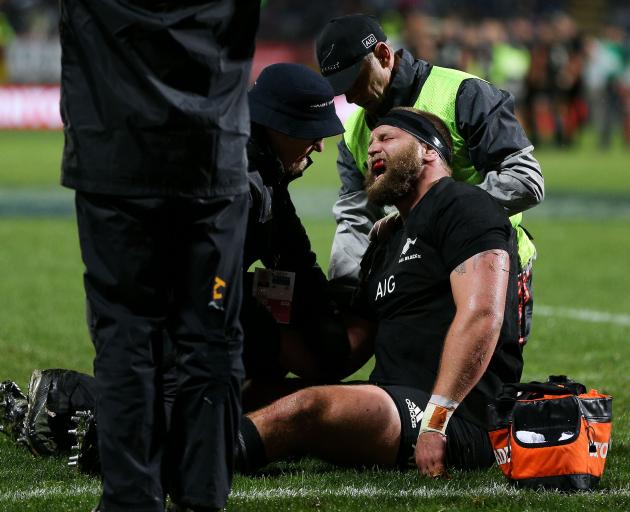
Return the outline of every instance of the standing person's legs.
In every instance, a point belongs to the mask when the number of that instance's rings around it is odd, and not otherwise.
[[[107,512],[128,511],[155,512],[164,510],[164,496],[161,480],[161,465],[165,432],[160,368],[170,283],[163,269],[169,268],[168,229],[163,199],[128,199],[76,192],[76,204],[82,257],[86,267],[84,280],[90,315],[88,320],[96,351],[94,366],[97,392],[98,434],[103,482],[101,509]]]
[[[176,322],[171,331],[177,354],[178,388],[173,408],[171,428],[169,435],[169,457],[166,468],[168,474],[169,492],[176,503],[200,510],[224,507],[229,493],[233,469],[233,449],[240,417],[240,384],[244,374],[241,360],[242,340],[239,312],[242,295],[242,257],[248,207],[247,194],[231,197],[183,201],[176,213],[180,227],[177,268],[171,270],[177,274],[173,316]]]

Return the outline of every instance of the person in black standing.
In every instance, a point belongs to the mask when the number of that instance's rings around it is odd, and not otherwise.
[[[243,372],[241,358],[242,333],[239,316],[242,288],[241,266],[248,205],[245,144],[250,133],[246,91],[260,9],[259,1],[200,1],[62,0],[61,5],[62,82],[61,107],[65,136],[61,184],[76,191],[76,207],[88,309],[88,321],[96,351],[94,369],[97,386],[98,434],[104,490],[97,511],[163,512],[167,493],[178,510],[216,510],[225,505],[231,484],[234,442],[240,417],[239,388]],[[170,431],[166,433],[160,370],[164,332],[172,339],[176,352],[177,386]]]
[[[242,267],[245,271],[257,260],[270,271],[293,274],[295,287],[292,295],[290,314],[281,322],[253,295],[251,273],[245,281],[240,318],[244,333],[244,354],[245,384],[242,407],[245,412],[279,395],[313,382],[329,382],[340,378],[339,371],[344,371],[352,360],[344,318],[336,304],[290,195],[289,185],[311,168],[311,155],[324,149],[324,138],[341,133],[344,127],[335,113],[333,89],[322,76],[304,65],[282,63],[269,66],[263,70],[248,94],[251,123],[251,135],[247,144],[249,195],[247,231]],[[77,430],[72,417],[79,411],[92,413],[92,421],[100,421],[99,411],[95,409],[96,393],[95,378],[72,370],[50,369],[33,371],[27,397],[13,381],[0,381],[0,430],[39,455],[62,454],[76,444],[74,464],[82,471],[99,472],[98,455],[93,453],[95,437],[68,437],[68,430]],[[162,362],[162,395],[168,424],[177,388],[173,384],[177,377],[171,340],[164,342]],[[289,370],[305,379],[283,379]],[[93,423],[82,428],[93,432]]]

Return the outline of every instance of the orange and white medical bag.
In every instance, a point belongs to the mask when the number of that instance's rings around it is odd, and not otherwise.
[[[491,407],[491,422],[498,427],[489,433],[497,462],[507,478],[519,487],[560,489],[567,491],[592,489],[597,485],[603,473],[610,446],[612,422],[612,397],[590,389],[588,393],[583,385],[572,381],[564,376],[551,376],[546,383],[535,382],[506,385],[496,407]]]

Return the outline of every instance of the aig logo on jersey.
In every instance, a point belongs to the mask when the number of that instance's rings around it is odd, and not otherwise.
[[[390,277],[383,278],[383,280],[378,283],[377,291],[376,295],[375,300],[378,300],[393,292],[395,289],[395,280],[393,275],[388,276]]]
[[[401,263],[412,260],[419,259],[422,257],[420,253],[414,252],[416,250],[414,246],[418,238],[418,237],[414,238],[407,238],[407,239],[404,245],[398,262]],[[413,252],[409,253],[410,249]]]

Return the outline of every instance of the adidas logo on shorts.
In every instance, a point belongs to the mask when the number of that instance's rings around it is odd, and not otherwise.
[[[408,399],[405,399],[408,408],[410,413],[411,424],[412,428],[416,428],[417,424],[419,424],[423,416],[423,411],[412,401]]]

